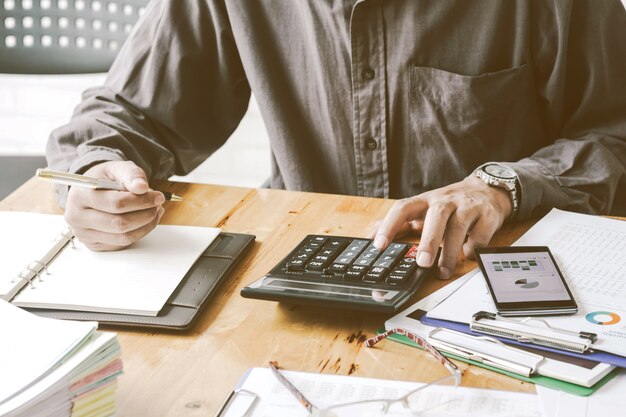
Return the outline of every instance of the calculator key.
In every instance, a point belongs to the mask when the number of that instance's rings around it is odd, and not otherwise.
[[[416,266],[415,262],[400,262],[396,267],[396,269],[405,270],[412,270],[416,268]]]
[[[351,280],[361,280],[362,277],[365,273],[367,269],[365,266],[357,265],[353,265],[344,273],[344,278]]]
[[[365,240],[361,241],[352,241],[349,245],[347,249],[347,250],[359,252],[360,251],[367,246],[367,241],[363,241]]]
[[[349,265],[344,263],[339,263],[335,262],[335,263],[331,265],[329,269],[333,272],[342,274],[348,270]]]
[[[306,269],[309,270],[318,271],[322,271],[325,267],[324,262],[322,262],[313,260],[306,264]]]
[[[410,275],[411,271],[408,269],[394,269],[392,272],[392,274],[397,275],[401,275],[406,276]]]
[[[366,267],[369,266],[373,263],[374,259],[360,258],[355,261],[354,265],[358,265]]]
[[[402,254],[403,254],[407,246],[406,244],[400,243],[391,243],[386,249],[383,253],[383,256],[387,256],[398,257]]]
[[[418,245],[412,245],[411,247],[404,256],[404,257],[415,258],[417,257],[417,253]]]
[[[305,263],[306,261],[302,259],[292,259],[286,265],[288,270],[293,271],[299,271],[304,270]]]
[[[320,248],[324,245],[327,240],[327,238],[318,236],[314,237],[313,237],[308,240],[305,246],[306,246],[313,248]]]
[[[401,250],[405,249],[407,245],[403,243],[391,243],[388,248],[389,249],[395,250],[397,249]]]
[[[310,246],[306,246],[299,252],[304,253],[310,253],[311,255],[315,253],[317,250],[316,248],[308,247]]]
[[[335,254],[338,251],[331,249],[326,249],[326,247],[323,247],[318,254],[319,255],[327,256],[331,256]]]
[[[411,272],[417,268],[417,266],[415,262],[410,263],[406,262],[400,262],[395,268],[394,273],[407,274],[411,273]]]
[[[381,252],[380,251],[376,246],[374,246],[372,242],[365,251],[365,253],[373,253],[377,254]]]
[[[360,281],[363,275],[364,275],[364,271],[359,271],[349,270],[345,272],[344,277],[345,279],[355,281]]]
[[[371,267],[365,275],[363,279],[364,282],[378,282],[383,281],[386,276],[389,272],[389,269],[384,267]]]
[[[398,257],[389,255],[385,255],[384,252],[376,261],[373,266],[389,267],[393,265],[398,259]]]
[[[394,261],[383,261],[377,260],[375,264],[372,266],[376,267],[380,267],[389,268],[393,265]]]
[[[346,240],[341,240],[336,238],[332,238],[326,242],[324,246],[324,248],[332,249],[336,251],[343,249],[347,242]]]
[[[393,286],[397,286],[402,285],[406,282],[408,281],[408,275],[402,274],[398,274],[392,273],[387,277],[386,282],[388,285]]]
[[[416,259],[414,258],[403,258],[403,262],[406,263],[415,263],[416,261]]]
[[[312,260],[317,261],[324,263],[324,266],[328,265],[332,259],[330,256],[321,255],[317,255],[313,257]]]

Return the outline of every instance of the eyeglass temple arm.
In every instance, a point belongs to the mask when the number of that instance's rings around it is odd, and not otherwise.
[[[275,376],[284,387],[306,408],[308,412],[312,414],[317,407],[312,404],[287,378],[280,372],[275,362],[269,361],[269,366]]]
[[[364,344],[368,347],[372,347],[380,341],[393,334],[399,334],[405,336],[422,348],[430,353],[453,374],[460,374],[460,370],[455,364],[445,357],[429,343],[421,337],[409,331],[398,328],[394,328],[364,341]]]

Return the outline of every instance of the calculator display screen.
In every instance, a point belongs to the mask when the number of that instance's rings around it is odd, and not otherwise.
[[[380,302],[386,301],[391,299],[397,295],[399,291],[390,291],[379,289],[372,289],[347,286],[339,286],[324,284],[318,284],[295,281],[290,281],[279,279],[269,278],[264,280],[263,285],[270,287],[281,288],[287,290],[298,290],[311,293],[318,293],[326,295],[339,295],[369,299]]]

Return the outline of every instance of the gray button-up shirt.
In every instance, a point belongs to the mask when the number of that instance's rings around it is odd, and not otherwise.
[[[251,90],[256,96],[270,136],[272,153],[271,187],[381,197],[406,197],[459,181],[487,160],[506,163],[519,174],[522,191],[519,215],[523,219],[555,207],[581,211],[626,214],[626,13],[619,0],[463,0],[153,0],[113,64],[104,86],[87,90],[70,123],[52,132],[47,152],[51,168],[80,172],[99,161],[132,159],[154,179],[189,172],[226,141],[247,109]]]

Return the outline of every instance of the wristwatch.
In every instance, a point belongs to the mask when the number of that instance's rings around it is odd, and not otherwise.
[[[474,175],[482,180],[488,185],[504,189],[509,192],[512,204],[512,211],[508,219],[509,220],[513,219],[517,214],[519,207],[519,180],[515,171],[509,167],[493,162],[489,162],[480,166],[474,171]]]

